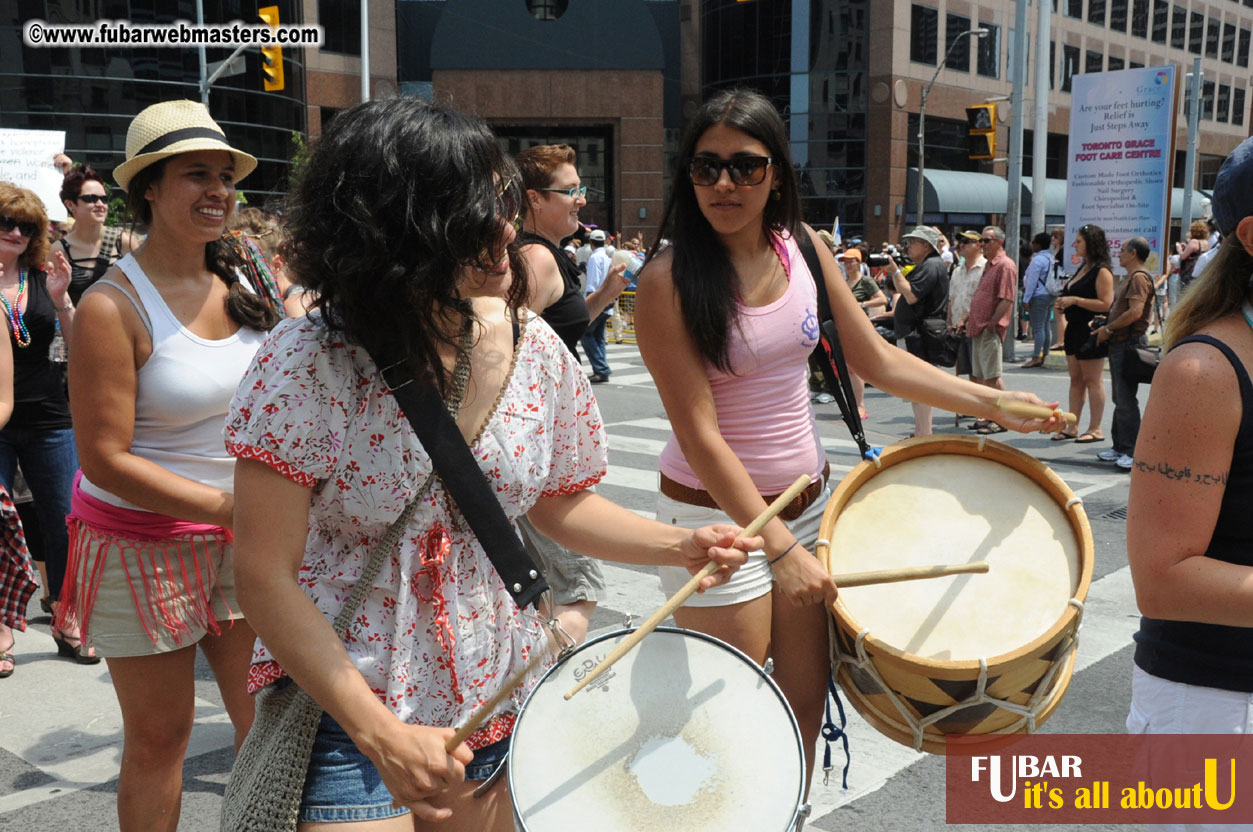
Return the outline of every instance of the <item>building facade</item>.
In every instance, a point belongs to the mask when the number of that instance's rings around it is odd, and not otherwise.
[[[398,0],[400,83],[403,92],[433,98],[486,119],[510,154],[539,144],[564,143],[576,148],[578,173],[589,189],[581,220],[629,238],[638,233],[651,243],[662,211],[668,173],[667,156],[676,143],[680,116],[680,4],[675,0],[615,0],[606,3],[556,0]]]
[[[66,151],[75,161],[89,163],[111,181],[111,170],[124,160],[127,127],[135,114],[152,103],[179,98],[199,100],[200,61],[197,48],[35,48],[23,43],[22,25],[29,20],[42,20],[51,24],[91,24],[101,20],[126,20],[138,24],[158,24],[197,19],[194,0],[10,0],[0,6],[0,127],[66,131]],[[261,202],[274,198],[284,189],[293,148],[292,133],[306,131],[305,58],[317,51],[283,47],[285,89],[267,93],[263,88],[260,58],[256,49],[244,50],[244,73],[219,79],[210,93],[210,111],[235,145],[257,156],[259,168],[244,182],[244,193]],[[302,23],[306,6],[318,0],[203,0],[204,18],[207,23],[258,22],[257,7],[278,5],[282,23]],[[206,49],[207,62],[225,59],[232,49]]]
[[[916,218],[911,170],[917,163],[917,131],[922,91],[960,33],[977,26],[990,30],[986,38],[960,41],[931,90],[926,107],[925,170],[1007,177],[1007,163],[971,161],[967,152],[965,107],[1011,94],[1015,4],[1009,0],[701,0],[698,24],[701,31],[701,94],[736,83],[761,89],[772,97],[791,124],[794,160],[802,170],[804,215],[812,224],[829,226],[837,215],[844,229],[876,241],[897,239]],[[1204,74],[1196,187],[1209,188],[1225,155],[1250,133],[1249,58],[1253,0],[1042,0],[1052,3],[1046,175],[1051,180],[1065,180],[1071,80],[1075,74],[1147,66],[1178,65],[1181,79],[1199,56]],[[1029,179],[1032,168],[1031,110],[1034,99],[1036,6],[1029,4],[1023,173]],[[971,224],[999,219],[997,210],[938,211],[924,204],[924,220],[942,224]],[[1183,152],[1187,138],[1180,83],[1175,185],[1183,185]],[[1001,102],[997,157],[1009,156],[1009,102]]]

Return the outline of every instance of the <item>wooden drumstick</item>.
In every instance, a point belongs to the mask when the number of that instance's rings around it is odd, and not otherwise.
[[[847,588],[912,580],[935,578],[961,574],[986,573],[990,570],[987,561],[977,561],[972,563],[897,568],[884,570],[858,572],[831,576],[838,588]]]
[[[619,660],[687,600],[698,588],[701,580],[721,568],[716,562],[712,561],[694,576],[659,609],[621,642],[607,657],[565,695],[563,699],[568,700]],[[762,528],[808,486],[811,480],[810,475],[801,475],[785,492],[781,494],[756,518],[741,532],[740,537],[752,537],[759,533]]]
[[[446,753],[450,754],[476,731],[480,728],[496,707],[508,697],[544,659],[550,655],[547,649],[537,647],[526,665],[506,681],[504,685],[492,698],[473,713],[467,723],[460,728],[445,743]],[[393,800],[392,807],[396,809],[403,808],[401,802]]]
[[[1074,413],[1052,410],[1044,406],[1032,404],[1018,400],[998,397],[995,405],[1000,409],[1017,416],[1047,420],[1058,412],[1068,425],[1077,423],[1077,417]]]

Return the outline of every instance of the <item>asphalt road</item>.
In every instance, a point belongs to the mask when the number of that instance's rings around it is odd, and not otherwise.
[[[122,727],[105,666],[79,667],[57,657],[45,617],[32,603],[32,626],[17,638],[18,672],[0,683],[0,830],[116,830],[114,803]],[[1041,459],[1082,496],[1096,542],[1095,570],[1074,677],[1064,701],[1043,731],[1061,733],[1121,733],[1130,695],[1131,639],[1138,619],[1127,569],[1123,518],[1128,493],[1127,476],[1094,457],[1108,442],[1089,445],[1050,441],[1047,436],[1006,434],[995,437]],[[818,771],[811,796],[816,811],[807,829],[924,830],[944,826],[944,759],[920,754],[886,739],[848,709],[851,758],[848,791],[840,788],[837,775],[825,787]],[[656,458],[668,432],[664,409],[633,346],[610,346],[611,382],[595,388],[610,439],[610,472],[598,490],[628,508],[651,515],[656,497]],[[197,721],[186,765],[181,831],[217,832],[219,807],[231,761],[229,725],[207,666],[201,659],[197,668]],[[620,628],[631,614],[638,620],[659,606],[664,597],[646,569],[609,565],[610,598],[598,608],[592,629]],[[906,437],[914,427],[909,405],[872,389],[867,391],[868,439],[883,446]],[[834,405],[818,405],[821,433],[837,476],[858,460]],[[1065,399],[1068,381],[1064,372],[1048,369],[1022,370],[1010,366],[1005,377],[1011,389],[1029,389],[1050,400]],[[953,430],[952,414],[936,411],[936,431]],[[1110,413],[1107,409],[1104,428],[1108,437]]]

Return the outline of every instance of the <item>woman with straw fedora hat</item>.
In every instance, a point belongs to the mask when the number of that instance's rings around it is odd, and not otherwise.
[[[123,258],[81,297],[74,335],[94,348],[71,352],[68,377],[76,411],[93,414],[76,432],[81,470],[72,495],[70,562],[61,606],[81,622],[84,639],[106,658],[123,717],[124,743],[118,790],[118,813],[121,830],[175,830],[180,810],[182,761],[194,719],[194,650],[199,643],[213,671],[239,742],[251,724],[253,707],[245,688],[254,636],[234,598],[232,559],[233,459],[225,452],[222,435],[226,412],[238,384],[276,317],[255,291],[240,280],[230,248],[221,239],[234,206],[236,183],[256,168],[256,158],[233,147],[202,104],[172,100],[147,107],[130,123],[125,162],[114,171],[118,184],[127,191],[128,216],[150,229],[143,246]]]

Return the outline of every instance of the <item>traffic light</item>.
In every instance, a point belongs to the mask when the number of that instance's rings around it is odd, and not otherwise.
[[[264,84],[264,91],[282,91],[285,85],[281,45],[267,45],[260,48],[262,64],[261,68]],[[258,8],[258,16],[265,23],[275,28],[280,24],[278,5]]]
[[[992,103],[965,108],[968,124],[968,155],[971,160],[989,160],[995,158],[996,144],[996,105]]]

